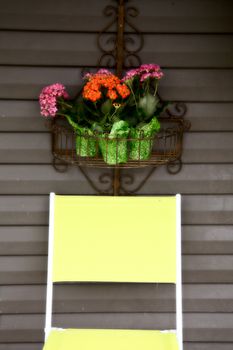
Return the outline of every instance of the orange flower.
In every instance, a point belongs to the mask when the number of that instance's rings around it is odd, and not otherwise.
[[[129,96],[130,95],[130,91],[128,87],[126,85],[122,84],[118,84],[117,83],[116,88],[118,92],[121,96],[123,98],[125,98]]]
[[[101,98],[101,92],[99,90],[99,86],[97,85],[93,85],[92,82],[88,82],[84,87],[83,92],[83,97],[93,102],[94,102]]]
[[[107,96],[112,100],[118,99],[117,98],[118,96],[115,90],[111,89],[109,89],[107,93]]]
[[[84,87],[83,90],[83,97],[93,102],[95,102],[100,99],[103,95],[101,91],[102,87],[107,89],[107,93],[106,94],[111,100],[115,100],[120,97],[125,98],[129,96],[130,92],[130,91],[126,85],[121,83],[119,78],[109,72],[108,74],[104,73],[98,73],[88,76],[88,81]]]

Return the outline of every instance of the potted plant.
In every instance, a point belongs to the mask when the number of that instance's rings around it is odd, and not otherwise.
[[[97,155],[99,147],[106,164],[114,164],[127,162],[128,158],[127,153],[127,139],[129,132],[128,123],[120,118],[125,105],[124,101],[130,94],[129,88],[116,76],[106,69],[100,69],[96,74],[87,73],[84,77],[85,83],[83,87],[81,97],[77,100],[71,100],[63,85],[58,83],[43,88],[39,98],[42,116],[51,117],[61,116],[65,117],[76,133],[76,150],[78,156],[85,157],[93,157]]]
[[[39,98],[41,112],[41,116],[54,118],[60,116],[65,117],[77,135],[76,140],[76,146],[77,154],[84,157],[87,156],[95,156],[97,152],[96,141],[93,139],[88,137],[84,138],[80,135],[88,135],[92,136],[93,134],[90,129],[86,126],[84,121],[80,119],[80,115],[79,111],[82,106],[75,101],[71,100],[66,90],[64,84],[56,83],[45,87],[42,89]]]
[[[166,104],[162,105],[160,100],[157,95],[158,82],[164,76],[159,66],[155,64],[144,64],[139,67],[128,71],[122,80],[129,88],[132,94],[128,97],[125,119],[130,126],[129,154],[129,158],[133,160],[146,160],[150,158],[152,149],[154,136],[160,129],[160,123],[157,119],[166,106]]]
[[[95,74],[87,73],[84,78],[86,82],[83,88],[82,95],[83,99],[82,103],[83,109],[86,119],[90,121],[91,129],[98,137],[99,145],[101,153],[105,162],[110,165],[127,162],[128,158],[127,145],[127,138],[130,130],[127,121],[122,120],[122,116],[126,105],[126,101],[130,93],[130,91],[126,84],[122,83],[119,78],[106,69],[101,69]]]
[[[127,162],[128,158],[132,160],[146,160],[150,157],[153,144],[154,136],[160,129],[160,124],[157,118],[167,104],[162,105],[157,95],[158,81],[162,78],[163,74],[159,66],[154,64],[146,64],[127,72],[123,79],[121,80],[107,69],[101,69],[94,73],[87,73],[84,77],[84,84],[78,98],[71,100],[63,84],[57,83],[43,88],[39,98],[40,102],[41,112],[42,116],[54,118],[60,116],[66,118],[76,134],[76,152],[79,157],[96,157],[100,152],[106,164],[113,165]]]

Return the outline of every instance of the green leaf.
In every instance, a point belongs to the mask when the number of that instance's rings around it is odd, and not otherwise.
[[[141,123],[138,125],[137,126],[135,130],[139,133],[137,134],[140,135],[140,133],[142,130],[145,137],[149,137],[153,135],[154,133],[159,131],[160,129],[160,124],[157,118],[155,117],[153,117],[149,123]]]
[[[109,114],[113,106],[112,105],[112,101],[109,99],[105,101],[101,106],[101,111],[105,116],[105,114]]]
[[[146,118],[146,119],[152,117],[156,109],[157,103],[158,105],[159,99],[158,100],[157,96],[154,96],[148,93],[139,100],[139,107],[143,113]]]
[[[65,115],[66,118],[69,123],[73,128],[75,131],[80,130],[80,126],[72,120],[72,119],[69,115]]]
[[[99,126],[99,124],[95,122],[96,123],[93,123],[91,128],[94,132],[95,131],[99,133],[102,133],[103,132],[103,128],[102,128],[100,124]]]
[[[121,120],[116,122],[112,125],[111,131],[108,137],[110,138],[123,137],[127,137],[130,131],[128,123],[125,121]]]
[[[93,109],[95,108],[90,108],[87,103],[83,103],[83,111],[85,115],[86,113],[86,111],[92,115],[94,115],[98,117],[99,117],[99,113],[95,110]]]

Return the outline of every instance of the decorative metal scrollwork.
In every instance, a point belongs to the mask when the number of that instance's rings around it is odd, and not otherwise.
[[[182,160],[181,162],[182,148],[183,132],[189,130],[191,125],[189,121],[183,119],[188,109],[184,103],[179,102],[168,105],[160,119],[163,128],[157,137],[156,144],[157,148],[150,160],[144,162],[130,162],[111,167],[107,165],[101,159],[79,159],[76,154],[75,147],[75,136],[73,132],[54,122],[50,126],[52,137],[53,165],[56,170],[60,172],[65,172],[68,168],[69,164],[76,164],[87,181],[93,190],[100,195],[132,195],[140,191],[146,182],[152,175],[159,165],[165,164],[170,174],[176,174],[182,169]],[[116,4],[107,6],[102,13],[109,19],[108,23],[99,34],[97,40],[97,44],[101,54],[98,65],[100,67],[106,67],[114,70],[120,78],[124,69],[136,67],[142,63],[139,54],[144,45],[143,35],[131,21],[138,16],[139,12],[135,7],[129,6],[128,0],[112,0]],[[135,176],[126,172],[121,168],[138,168],[146,166],[144,177],[140,183],[135,185]],[[101,167],[106,169],[106,172],[96,176],[92,180],[93,174],[89,174],[88,167]],[[162,107],[166,105],[162,98],[158,95]]]
[[[169,174],[173,174],[174,175],[178,173],[179,173],[182,168],[182,162],[180,158],[176,159],[174,161],[170,161],[167,165],[167,170]]]
[[[153,168],[149,168],[149,170],[147,170],[147,173],[143,180],[135,187],[132,189],[127,189],[127,186],[133,185],[134,183],[134,176],[131,174],[122,174],[121,177],[121,182],[120,191],[122,194],[129,195],[133,195],[139,191],[140,190],[155,171],[158,168],[154,167]]]
[[[95,176],[92,180],[93,175],[89,174],[88,168],[78,166],[80,170],[88,182],[90,186],[94,191],[100,195],[104,195],[106,196],[110,195],[114,195],[114,183],[116,179],[115,174],[111,169],[107,172],[98,175],[98,182]],[[147,173],[143,180],[137,185],[133,187],[135,182],[135,178],[133,174],[125,173],[121,172],[119,178],[119,183],[120,183],[117,195],[133,195],[143,188],[145,184],[149,178],[154,172],[158,168],[148,168]]]
[[[107,182],[108,186],[108,187],[104,189],[100,188],[97,184],[96,186],[96,181],[93,181],[86,168],[78,166],[79,169],[84,176],[88,182],[90,186],[94,191],[100,195],[111,195],[112,193],[112,179],[111,174],[106,173],[99,176],[99,183],[106,184]]]
[[[179,102],[171,104],[172,105],[167,108],[166,113],[171,117],[178,117],[183,118],[185,115],[187,111],[187,107],[184,103],[180,102]]]
[[[102,53],[102,54],[99,60],[99,66],[104,66],[110,68],[115,68],[118,76],[121,76],[123,68],[135,67],[141,64],[141,60],[137,53],[143,48],[144,42],[142,34],[135,25],[133,25],[130,19],[136,17],[138,14],[138,10],[131,6],[126,5],[127,1],[119,0],[120,1],[114,0],[117,2],[116,6],[110,5],[105,8],[103,14],[107,17],[111,18],[110,22],[105,27],[99,34],[97,41],[98,47]]]
[[[54,157],[53,158],[53,166],[56,170],[57,172],[62,173],[66,172],[68,170],[69,164],[65,162],[64,162],[58,158]]]

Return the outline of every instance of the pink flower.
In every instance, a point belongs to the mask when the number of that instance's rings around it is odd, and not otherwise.
[[[155,72],[151,73],[151,77],[154,78],[158,79],[158,80],[162,78],[164,75],[162,71],[158,72]]]
[[[155,64],[143,64],[138,68],[130,70],[126,73],[125,77],[123,77],[122,82],[129,81],[134,78],[137,77],[141,78],[140,79],[140,82],[142,82],[149,78],[154,78],[158,80],[158,79],[162,78],[163,74],[161,70],[159,65]]]
[[[89,72],[87,73],[83,76],[83,80],[91,80],[93,76],[98,75],[96,74],[107,75],[112,75],[112,74],[109,70],[102,68],[98,70],[97,73],[93,74],[95,73],[91,73]]]
[[[83,77],[83,80],[90,80],[93,75],[93,73],[88,73],[90,72],[86,73]]]
[[[160,70],[160,66],[156,64],[145,64],[141,65],[139,69],[141,70],[139,71],[144,71],[149,72],[154,71],[158,71]]]
[[[51,116],[51,117],[55,117],[58,110],[57,106],[59,98],[61,98],[68,99],[69,97],[68,93],[66,92],[64,84],[56,83],[54,84],[53,84],[43,88],[39,97],[40,106],[41,110],[41,115],[46,117]]]
[[[147,78],[151,77],[151,73],[145,73],[141,75],[140,80],[142,82],[146,80]]]
[[[97,74],[101,74],[112,75],[112,74],[109,70],[105,69],[101,68],[103,69],[99,69],[97,72]]]
[[[138,69],[131,69],[131,71],[130,69],[122,79],[121,81],[124,82],[128,80],[130,80],[136,76],[140,74],[139,73]]]

